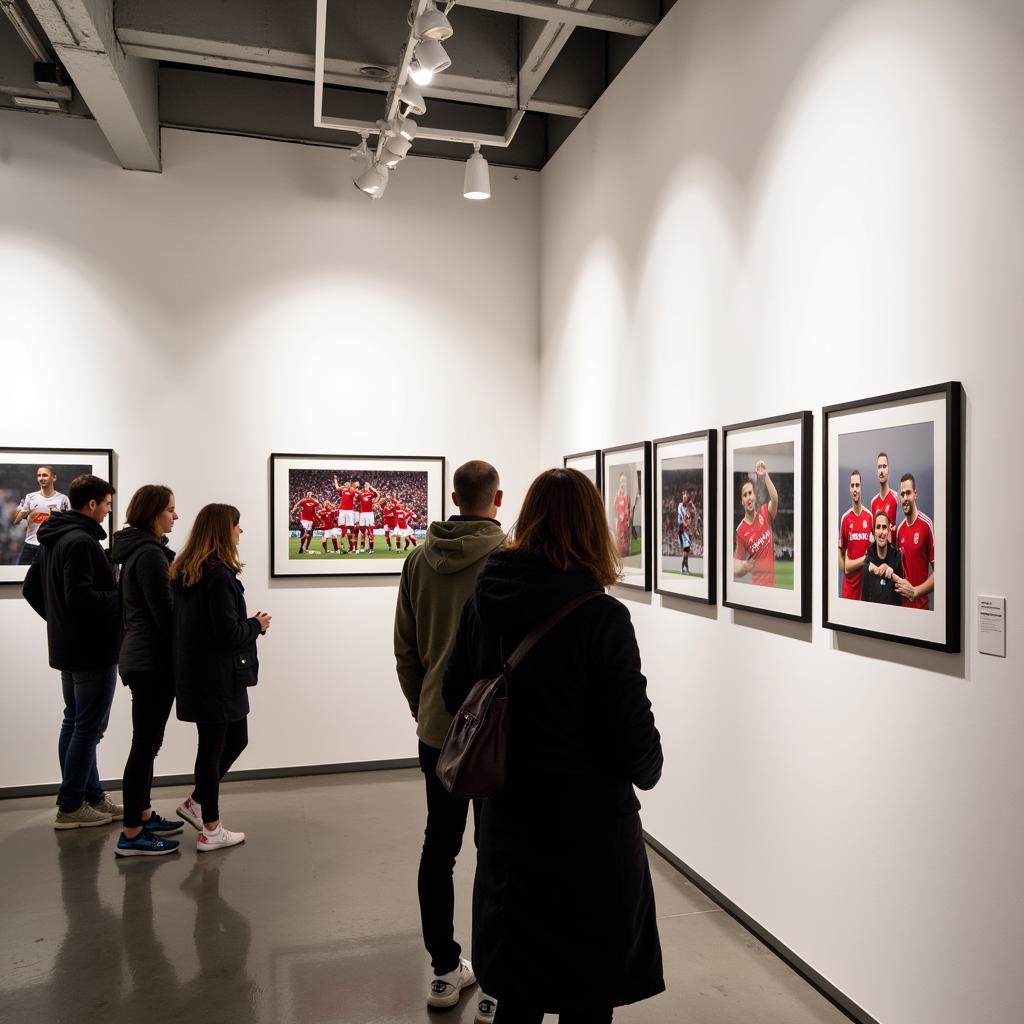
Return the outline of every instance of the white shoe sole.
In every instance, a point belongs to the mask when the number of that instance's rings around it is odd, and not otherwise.
[[[224,842],[213,844],[209,843],[201,844],[197,841],[196,847],[198,852],[211,852],[217,850],[228,849],[245,843],[245,836],[236,841]]]
[[[115,848],[115,855],[120,858],[163,856],[177,853],[180,847],[175,847],[170,849],[157,851],[133,850],[123,850],[119,848]]]
[[[68,830],[80,828],[93,827],[105,825],[111,823],[113,819],[110,815],[106,815],[94,821],[70,822],[54,822],[54,830]]]
[[[432,993],[428,995],[427,1002],[428,1007],[443,1009],[454,1007],[459,1002],[462,992],[466,989],[474,985],[476,981],[475,974],[470,970],[460,986],[450,993],[443,995],[436,995]]]
[[[198,831],[202,831],[202,822],[196,816],[186,809],[184,805],[177,806],[175,813],[177,817],[186,822]]]

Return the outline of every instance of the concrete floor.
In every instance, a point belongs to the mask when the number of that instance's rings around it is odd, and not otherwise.
[[[424,813],[419,772],[410,770],[227,784],[220,803],[227,826],[247,830],[248,842],[239,848],[197,856],[192,831],[186,827],[182,852],[166,858],[115,860],[116,826],[54,833],[52,797],[0,801],[0,860],[4,872],[0,901],[0,1023],[25,1024],[217,1021],[227,1024],[471,1024],[475,1000],[466,997],[453,1012],[429,1013],[424,1005],[429,968],[419,935],[415,880]],[[840,1024],[848,1019],[659,857],[651,852],[668,991],[655,999],[616,1011],[616,1024]],[[468,948],[473,853],[466,852],[457,870],[458,934]],[[153,805],[169,817],[183,792],[157,789]]]

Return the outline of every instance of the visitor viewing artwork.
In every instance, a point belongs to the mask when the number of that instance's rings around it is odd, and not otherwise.
[[[602,452],[602,475],[605,482],[604,503],[615,547],[623,566],[623,578],[620,585],[645,590],[651,590],[651,560],[648,548],[651,531],[651,507],[648,493],[651,461],[651,442],[644,442],[607,449]]]

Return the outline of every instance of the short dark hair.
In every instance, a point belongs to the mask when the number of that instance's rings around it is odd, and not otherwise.
[[[916,481],[912,473],[909,472],[902,475],[900,479],[901,484],[905,481],[910,480],[913,490],[916,491]]]
[[[39,469],[45,469],[49,471],[52,475],[56,476],[55,470],[52,464],[40,464],[37,468],[37,473]]]
[[[92,500],[99,502],[109,495],[115,494],[116,490],[110,483],[92,474],[80,474],[71,481],[68,490],[69,503],[72,510],[81,510]]]
[[[492,505],[500,483],[498,472],[491,464],[480,460],[473,460],[462,465],[454,472],[453,485],[460,509],[465,514],[477,514],[489,510]]]
[[[126,520],[129,525],[147,532],[155,533],[154,524],[157,517],[167,509],[173,494],[170,488],[164,485],[147,484],[141,486],[132,496],[126,512]]]
[[[854,475],[855,475],[859,478],[861,478],[861,473],[859,470],[855,469],[850,472],[850,476],[851,480]]]
[[[884,457],[888,465],[889,458],[886,452],[883,451],[878,453],[876,457],[876,466],[878,459]]]

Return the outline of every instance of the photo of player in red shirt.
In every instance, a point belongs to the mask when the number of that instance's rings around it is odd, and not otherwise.
[[[896,588],[902,607],[929,610],[929,596],[934,590],[935,545],[933,524],[929,517],[917,508],[917,491],[915,477],[910,473],[904,473],[900,480],[900,496],[904,517],[896,532],[896,546],[900,551],[905,577],[897,583]]]
[[[889,486],[889,455],[883,451],[878,453],[876,460],[876,470],[879,486],[879,492],[873,497],[870,507],[872,518],[879,511],[885,511],[890,525],[890,540],[894,541],[899,505],[896,494]]]
[[[773,524],[778,508],[778,493],[762,459],[755,464],[754,479],[749,479],[742,485],[740,499],[744,514],[736,529],[736,541],[733,558],[734,579],[739,582],[748,582],[754,585],[776,587]],[[768,501],[760,506],[756,506],[755,480],[763,484],[767,492]]]
[[[618,491],[614,499],[615,519],[615,534],[618,554],[623,557],[628,557],[630,553],[631,525],[631,504],[627,492],[627,478],[624,473],[619,475]]]
[[[842,598],[861,600],[863,568],[867,552],[873,541],[872,516],[861,504],[861,473],[854,469],[850,475],[849,488],[852,507],[843,514],[840,522],[839,539],[839,566],[842,577]]]
[[[313,536],[313,532],[318,522],[318,513],[321,507],[320,503],[314,496],[313,491],[307,490],[304,497],[295,503],[290,513],[291,517],[298,514],[301,530],[300,542],[298,550],[300,554],[307,551]]]

